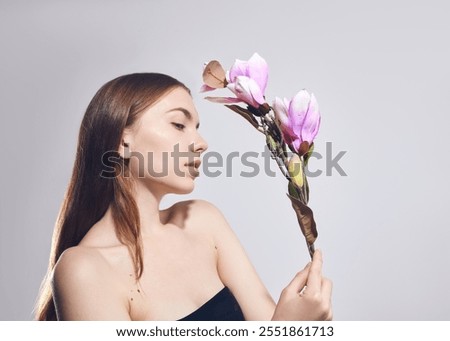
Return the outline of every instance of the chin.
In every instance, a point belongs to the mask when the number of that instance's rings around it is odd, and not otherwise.
[[[192,189],[188,189],[190,190],[186,189],[187,190],[182,189],[181,189],[171,192],[173,194],[177,194],[182,195],[189,194],[193,191],[193,187]]]
[[[177,183],[172,185],[170,193],[177,194],[188,194],[192,192],[194,190],[195,186],[195,180],[190,178],[180,178],[181,181],[177,181]]]

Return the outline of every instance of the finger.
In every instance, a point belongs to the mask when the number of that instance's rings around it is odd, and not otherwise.
[[[330,310],[328,318],[329,321],[332,321],[334,316],[333,312],[332,301],[330,301]]]
[[[331,304],[332,288],[333,286],[332,281],[327,278],[323,277],[325,278],[322,278],[321,292],[323,300],[326,302],[330,302],[330,306]]]
[[[305,286],[308,276],[309,271],[311,266],[311,262],[309,262],[302,270],[298,272],[288,285],[287,288],[291,291],[296,293],[296,294]]]
[[[314,253],[312,263],[310,268],[308,277],[307,281],[308,291],[311,292],[315,293],[319,293],[321,292],[322,270],[322,263],[323,263],[321,250],[317,249]]]
[[[329,312],[327,318],[326,316],[326,321],[332,321],[333,319],[333,312],[332,303],[330,300],[329,307]]]

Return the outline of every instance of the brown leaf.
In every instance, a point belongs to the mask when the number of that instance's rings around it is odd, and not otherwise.
[[[224,105],[227,107],[237,113],[243,117],[256,128],[260,127],[258,122],[254,117],[251,112],[246,109],[241,107],[237,105]]]
[[[314,222],[313,212],[307,205],[303,204],[300,200],[296,198],[291,195],[287,194],[287,195],[291,201],[293,207],[296,213],[299,224],[302,232],[308,244],[309,245],[313,244],[317,238],[318,234],[315,221]]]
[[[204,69],[203,74],[203,80],[205,84],[213,88],[224,88],[227,84],[225,71],[219,62],[214,60],[208,63]]]

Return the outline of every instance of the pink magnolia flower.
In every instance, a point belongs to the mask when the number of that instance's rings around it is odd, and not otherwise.
[[[321,119],[317,101],[313,94],[310,95],[306,90],[300,90],[290,102],[287,98],[281,99],[276,97],[273,105],[276,121],[282,133],[283,138],[290,148],[294,150],[301,155],[305,154],[308,150],[318,132]]]
[[[266,62],[262,57],[255,53],[248,61],[236,60],[234,64],[226,74],[227,88],[231,90],[236,96],[236,98],[228,97],[207,97],[208,100],[221,103],[233,103],[244,102],[256,108],[265,103],[264,95],[268,79],[268,66]],[[202,90],[209,90],[205,86]]]

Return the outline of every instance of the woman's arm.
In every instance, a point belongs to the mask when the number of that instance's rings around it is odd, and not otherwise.
[[[111,281],[111,274],[108,264],[96,250],[89,248],[78,246],[67,249],[60,257],[54,269],[52,283],[53,297],[56,309],[58,320],[130,320],[126,301],[120,299],[115,281]]]
[[[275,303],[259,277],[235,234],[219,209],[207,201],[200,200],[195,203],[201,206],[202,215],[204,215],[205,221],[209,222],[208,226],[212,231],[218,254],[218,272],[223,283],[230,288],[240,305],[246,320],[332,320],[331,303],[331,294],[332,284],[329,279],[322,277],[322,255],[320,251],[315,254],[312,263],[308,263],[304,269],[298,273],[287,287],[283,289],[278,304]],[[300,296],[299,293],[306,285],[307,289]]]

